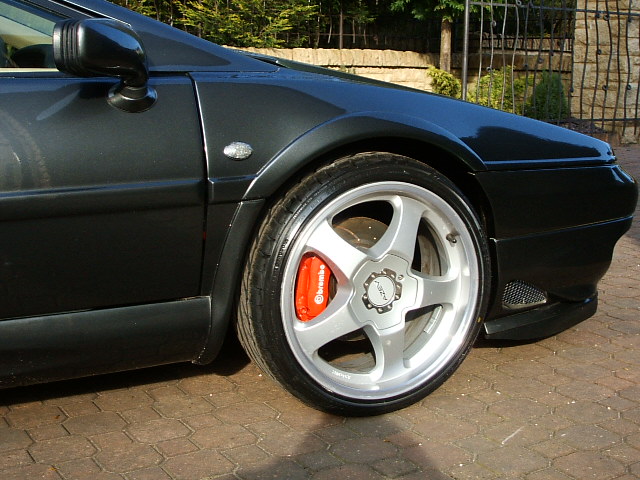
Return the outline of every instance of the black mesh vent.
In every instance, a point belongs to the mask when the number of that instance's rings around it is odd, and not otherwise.
[[[516,280],[507,284],[504,291],[502,303],[505,308],[520,308],[543,304],[546,303],[547,299],[545,292],[523,281]]]

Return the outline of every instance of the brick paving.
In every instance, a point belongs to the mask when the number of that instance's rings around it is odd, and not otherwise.
[[[640,477],[640,222],[636,221],[630,232],[617,245],[612,267],[601,283],[600,309],[594,317],[559,335],[533,343],[517,345],[479,344],[449,381],[424,401],[398,412],[374,418],[342,418],[318,412],[303,405],[261,375],[236,346],[228,346],[212,366],[176,365],[18,389],[0,391],[0,479],[162,480],[195,479],[303,479],[330,480],[425,479],[628,480]],[[622,165],[640,179],[640,146],[617,149]]]

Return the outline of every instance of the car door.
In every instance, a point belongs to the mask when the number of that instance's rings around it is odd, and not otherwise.
[[[192,83],[187,76],[165,74],[150,81],[158,96],[156,104],[142,113],[127,113],[109,105],[106,99],[117,78],[75,78],[57,71],[51,59],[51,33],[55,22],[67,16],[81,15],[71,11],[49,10],[16,0],[0,0],[0,319],[97,308],[140,304],[199,295],[205,211],[203,146]]]

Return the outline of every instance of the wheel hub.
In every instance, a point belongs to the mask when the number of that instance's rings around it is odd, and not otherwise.
[[[364,284],[365,293],[362,298],[365,307],[370,310],[374,309],[380,314],[390,311],[393,307],[393,303],[401,298],[402,294],[402,285],[397,281],[397,275],[393,270],[387,269],[383,269],[380,273],[372,272]]]

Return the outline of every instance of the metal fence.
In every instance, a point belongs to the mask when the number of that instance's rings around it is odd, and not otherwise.
[[[463,80],[463,95],[469,100],[560,124],[586,133],[606,136],[609,140],[637,141],[640,133],[639,105],[640,79],[640,13],[630,0],[532,0],[528,2],[519,0],[467,0],[464,29],[462,74]]]

